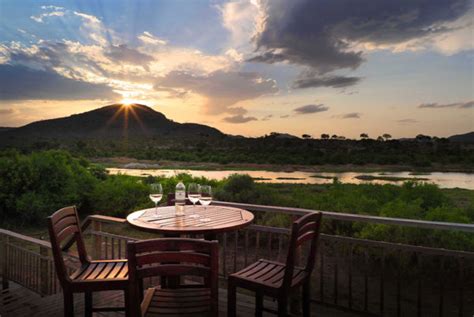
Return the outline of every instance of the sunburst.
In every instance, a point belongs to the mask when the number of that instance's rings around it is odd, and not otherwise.
[[[138,122],[139,125],[141,129],[146,134],[146,130],[141,119],[135,110],[135,107],[139,106],[132,102],[128,102],[130,103],[122,103],[120,106],[111,118],[107,121],[106,126],[108,126],[117,120],[118,117],[123,113],[124,120],[123,125],[123,134],[125,138],[128,138],[128,131],[130,116],[131,115],[136,122]],[[127,99],[127,101],[131,101],[129,100]]]

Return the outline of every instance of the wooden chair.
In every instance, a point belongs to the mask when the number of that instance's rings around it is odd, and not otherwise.
[[[322,213],[310,213],[300,218],[293,223],[286,263],[281,263],[262,259],[242,270],[229,276],[228,283],[228,316],[236,316],[236,287],[242,287],[256,292],[256,316],[262,316],[262,310],[271,311],[263,307],[263,297],[266,295],[277,299],[278,303],[278,316],[287,316],[287,311],[288,299],[291,293],[297,288],[303,286],[303,296],[302,301],[303,315],[309,317],[310,315],[310,277],[314,267]],[[306,242],[310,243],[308,256],[305,267],[300,267],[295,265],[298,249]]]
[[[218,316],[218,241],[212,241],[178,238],[164,238],[151,240],[128,242],[127,248],[128,262],[129,266],[131,317],[146,316]],[[166,288],[156,287],[147,289],[140,306],[140,281],[150,276],[165,276],[169,277],[192,276],[198,276],[203,278],[203,283],[199,284],[178,285],[177,288]]]
[[[92,292],[114,290],[123,290],[125,295],[125,302],[127,306],[128,300],[127,292],[128,286],[128,268],[126,260],[107,260],[91,261],[87,254],[84,242],[76,207],[72,206],[58,210],[54,214],[47,218],[50,238],[57,275],[63,289],[64,301],[64,316],[69,317],[74,316],[74,306],[73,293],[85,293],[85,316],[92,316],[92,311],[111,311],[126,310],[127,307],[106,307],[94,308]],[[68,273],[63,256],[63,251],[62,242],[69,239],[73,240],[76,245],[81,267],[70,275]]]

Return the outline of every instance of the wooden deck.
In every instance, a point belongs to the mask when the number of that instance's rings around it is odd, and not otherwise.
[[[0,317],[31,317],[35,316],[42,317],[63,317],[63,305],[62,294],[58,294],[50,296],[42,297],[31,291],[16,284],[10,282],[10,288],[0,292]],[[113,291],[94,293],[94,302],[96,306],[105,305],[110,306],[112,305],[123,306],[123,297],[121,292]],[[237,302],[238,312],[238,316],[254,316],[254,304],[253,297],[242,294],[238,294]],[[312,310],[314,316],[349,317],[357,316],[352,313],[345,312],[335,309],[313,305]],[[75,294],[75,316],[84,316],[84,296],[80,294]],[[226,316],[226,302],[227,294],[225,289],[220,289],[219,300],[219,316]],[[123,313],[109,312],[107,313],[95,313],[94,316],[108,316],[112,317],[125,315]],[[275,304],[272,300],[267,300],[264,307],[275,308]],[[276,316],[265,312],[263,316]]]

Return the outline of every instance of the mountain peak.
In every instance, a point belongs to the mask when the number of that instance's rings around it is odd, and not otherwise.
[[[161,113],[145,105],[135,104],[114,104],[95,109],[87,112],[76,114],[67,117],[45,120],[31,123],[22,127],[6,131],[2,135],[8,134],[9,136],[35,138],[55,138],[62,139],[67,138],[104,139],[119,139],[124,137],[137,138],[172,136],[189,136],[189,137],[201,135],[214,136],[223,136],[222,132],[214,128],[200,124],[178,123],[168,119]]]

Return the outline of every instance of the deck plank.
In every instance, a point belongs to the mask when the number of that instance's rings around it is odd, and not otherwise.
[[[61,293],[50,296],[43,297],[33,292],[14,283],[10,282],[10,288],[6,290],[0,291],[0,317],[32,317],[34,316],[63,317],[63,298]],[[119,306],[124,306],[123,296],[123,292],[119,291],[107,291],[103,292],[94,293],[94,306],[114,305]],[[237,316],[254,316],[255,301],[253,297],[245,294],[238,293],[237,298],[237,306],[238,312]],[[313,305],[313,310],[316,316],[354,317],[355,314]],[[80,317],[84,316],[84,294],[74,294],[75,310],[75,316]],[[227,316],[226,308],[227,291],[224,289],[219,289],[219,316]],[[114,317],[123,317],[125,313],[119,312],[102,312],[93,314],[97,317],[101,316]],[[264,306],[275,309],[275,303],[271,300],[265,300]],[[264,313],[264,316],[275,316],[268,313]]]

